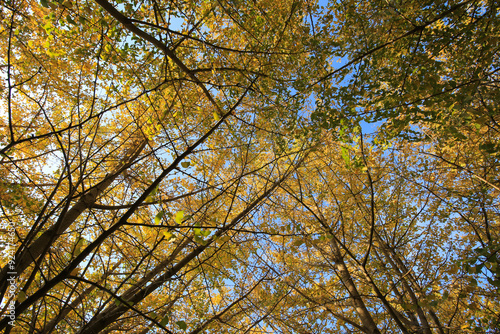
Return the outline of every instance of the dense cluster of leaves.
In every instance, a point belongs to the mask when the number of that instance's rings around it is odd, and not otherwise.
[[[440,333],[494,333],[500,326],[500,110],[500,19],[496,0],[431,1],[357,0],[336,1],[148,0],[8,0],[0,5],[1,84],[0,130],[0,286],[1,330],[7,333]]]

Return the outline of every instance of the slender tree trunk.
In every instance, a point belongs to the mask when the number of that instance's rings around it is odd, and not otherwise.
[[[86,289],[73,300],[70,304],[65,306],[56,317],[49,321],[43,328],[43,329],[38,332],[42,334],[47,334],[52,333],[56,325],[68,315],[72,311],[85,300],[90,293],[96,289],[96,285],[92,285]],[[110,271],[106,272],[98,281],[98,284],[102,283],[109,275],[109,273],[113,271],[121,265],[123,259],[121,259],[115,264],[114,264]]]
[[[131,290],[122,295],[125,300],[133,305],[137,304],[171,279],[175,275],[179,272],[195,258],[206,250],[215,240],[234,227],[258,205],[268,197],[303,161],[304,157],[290,170],[268,188],[264,190],[262,194],[253,201],[243,210],[231,220],[231,222],[221,228],[203,245],[197,247],[169,269],[164,266],[158,266],[152,271],[165,271],[162,275],[158,276],[147,285],[143,281],[144,286],[139,286],[139,289]],[[87,325],[78,332],[81,334],[97,334],[118,319],[132,307],[122,304],[118,305],[111,305],[102,312],[94,316]],[[369,333],[380,333],[378,331]]]
[[[342,282],[348,291],[354,303],[356,311],[363,325],[366,329],[368,333],[380,333],[373,319],[357,289],[352,279],[352,277],[344,261],[339,247],[334,237],[331,242],[333,254],[333,259],[335,263],[335,267]]]
[[[8,272],[14,272],[19,276],[40,256],[49,249],[52,244],[69,228],[84,211],[92,207],[96,200],[113,181],[120,175],[123,170],[127,169],[130,165],[138,156],[141,153],[147,142],[146,140],[141,138],[134,141],[127,153],[119,165],[98,184],[92,188],[75,203],[72,208],[65,213],[61,215],[55,224],[47,230],[29,246],[27,246],[15,260],[15,269],[13,270],[6,265],[2,270],[0,274],[0,287],[1,295],[3,295],[7,286],[7,278]]]

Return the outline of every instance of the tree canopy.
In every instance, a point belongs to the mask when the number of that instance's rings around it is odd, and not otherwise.
[[[0,97],[0,309],[0,330],[9,333],[496,333],[500,326],[500,71],[500,20],[497,0],[430,1],[394,0],[267,1],[263,0],[4,0],[0,10]]]

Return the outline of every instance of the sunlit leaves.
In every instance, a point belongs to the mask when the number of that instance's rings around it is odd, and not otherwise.
[[[181,224],[184,220],[184,211],[178,211],[174,216],[173,218],[175,223],[177,224]]]
[[[17,299],[16,327],[21,331],[60,332],[71,330],[95,332],[114,330],[136,332],[162,330],[224,333],[300,332],[339,333],[366,330],[371,318],[378,329],[388,332],[462,331],[495,326],[498,315],[499,140],[498,117],[498,19],[493,5],[486,1],[415,3],[374,1],[318,2],[291,1],[83,2],[32,0],[7,2],[2,9],[0,40],[3,52],[2,111],[0,187],[2,238],[13,225],[19,280]]]
[[[163,211],[158,212],[155,217],[154,220],[155,225],[160,224],[165,213],[165,211],[161,210]]]

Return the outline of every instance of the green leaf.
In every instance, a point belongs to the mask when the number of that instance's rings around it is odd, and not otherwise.
[[[145,202],[149,203],[154,201],[156,199],[154,198],[158,191],[159,187],[159,185],[155,187],[148,195],[145,201]]]
[[[168,324],[169,320],[169,316],[167,315],[160,321],[160,325],[165,326]]]
[[[496,287],[500,288],[500,279],[494,279],[488,278],[489,283]]]
[[[48,3],[47,0],[40,0],[41,5],[47,8],[50,8]]]
[[[225,236],[224,236],[219,239],[221,242],[225,242],[229,241],[231,237],[227,235]]]
[[[436,307],[439,303],[439,301],[435,300],[433,301],[432,301],[428,304],[432,307]]]
[[[179,211],[175,214],[174,219],[174,220],[177,224],[181,224],[182,223],[184,219],[183,220],[184,216],[184,212],[183,211]]]
[[[188,168],[190,166],[190,162],[189,161],[185,161],[181,163],[181,166],[184,168]]]
[[[496,150],[496,145],[493,143],[487,143],[479,145],[479,149],[488,153],[494,153],[497,149]]]
[[[23,302],[27,299],[26,293],[24,291],[20,291],[18,294],[17,298],[18,302],[22,303]]]
[[[341,155],[344,160],[347,166],[348,165],[350,164],[350,158],[348,149],[344,147],[342,147],[341,150]]]
[[[180,320],[182,321],[177,321],[176,323],[180,329],[185,330],[187,329],[187,325],[184,321]]]
[[[150,196],[155,196],[158,191],[159,186],[156,186],[151,192],[149,195]]]
[[[471,286],[476,287],[478,286],[478,283],[476,279],[472,278],[470,281]]]
[[[68,15],[67,14],[66,19],[68,22],[69,23],[76,26],[78,24],[70,17],[72,16]]]
[[[404,310],[411,310],[415,309],[415,306],[413,304],[407,303],[402,303],[401,306]]]
[[[206,245],[207,243],[208,242],[204,240],[203,237],[199,236],[200,235],[195,235],[193,239],[195,242],[201,245]]]
[[[78,242],[77,242],[73,251],[73,256],[78,256],[82,251],[82,250],[84,243],[85,238],[79,238]]]
[[[155,217],[155,224],[159,224],[160,223],[163,216],[164,216],[165,212],[163,209],[162,211],[158,212],[156,216]]]

